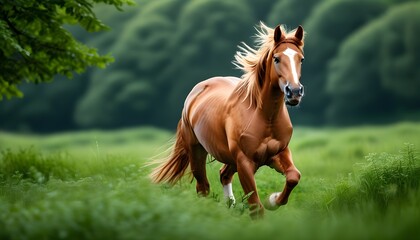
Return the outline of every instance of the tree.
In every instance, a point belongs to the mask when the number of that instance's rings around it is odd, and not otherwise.
[[[73,120],[74,104],[80,96],[78,92],[83,91],[86,81],[66,81],[65,77],[61,77],[55,80],[53,84],[48,84],[36,85],[23,82],[20,86],[20,90],[25,94],[25,98],[14,98],[0,103],[0,118],[1,128],[9,130],[26,132],[35,130],[38,132],[46,132],[59,131],[73,129],[76,127]]]
[[[107,128],[139,124],[152,124],[154,115],[150,112],[156,107],[154,101],[156,93],[166,89],[158,89],[156,85],[158,77],[170,62],[172,50],[169,45],[176,30],[176,20],[179,10],[184,4],[184,0],[163,0],[159,1],[150,1],[135,15],[125,23],[125,27],[111,48],[112,54],[116,57],[117,61],[104,71],[96,71],[92,76],[89,88],[78,104],[75,114],[76,122],[83,127],[100,127]]]
[[[224,0],[199,0],[189,2],[182,11],[179,20],[180,28],[174,39],[176,46],[176,52],[177,56],[186,56],[174,62],[170,69],[168,69],[165,85],[169,86],[168,96],[163,104],[167,106],[166,118],[177,119],[167,126],[174,126],[179,118],[186,96],[195,84],[208,78],[215,76],[240,76],[241,72],[235,69],[232,63],[233,57],[241,41],[252,39],[251,35],[255,34],[254,26],[258,21],[254,19],[251,9],[244,1],[232,0],[228,1]],[[175,80],[172,76],[176,76]]]
[[[418,2],[400,4],[390,10],[386,14],[372,22],[358,31],[345,41],[340,48],[337,56],[332,60],[329,69],[327,89],[332,98],[328,110],[328,122],[335,124],[350,124],[372,122],[387,122],[406,118],[406,116],[419,114],[420,104],[420,96],[418,92],[420,85],[420,70],[417,65],[420,60],[420,43],[418,39],[417,32],[420,26],[420,5]]]
[[[111,50],[117,61],[104,71],[98,71],[93,75],[87,94],[81,99],[76,111],[76,122],[84,127],[94,127],[112,128],[124,126],[144,124],[170,128],[176,127],[185,98],[195,83],[216,75],[225,75],[240,74],[231,63],[237,44],[244,40],[248,39],[253,30],[253,20],[251,10],[243,3],[233,0],[197,0],[193,1],[177,0],[150,1],[141,11],[129,21]]]
[[[252,13],[251,17],[255,20],[255,24],[258,24],[260,20],[261,21],[266,21],[267,15],[272,9],[274,4],[276,4],[276,1],[268,0],[257,0],[259,1],[251,0],[242,0],[242,4],[248,6]],[[272,23],[275,24],[279,24],[278,22],[276,23]],[[249,43],[252,44],[251,40]],[[243,41],[247,43],[249,42],[245,41]],[[268,22],[270,25],[272,24]]]
[[[303,24],[314,8],[317,5],[323,0],[279,0],[281,1],[276,1],[272,8],[269,12],[268,16],[267,21],[270,25],[284,24],[289,27],[294,28],[298,26]]]
[[[5,96],[9,98],[16,96],[22,96],[22,92],[17,87],[24,81],[38,83],[51,81],[56,74],[72,77],[75,72],[80,73],[90,66],[104,67],[113,60],[109,55],[102,56],[98,54],[96,49],[87,46],[77,41],[64,27],[67,24],[73,25],[78,24],[89,32],[101,31],[107,28],[96,16],[93,10],[94,4],[103,3],[115,6],[119,11],[124,4],[134,4],[133,0],[57,0],[53,1],[19,0],[10,1],[6,0],[0,0],[0,87],[0,100]]]
[[[326,80],[328,71],[327,67],[329,62],[336,54],[338,49],[344,40],[357,30],[383,13],[387,9],[387,5],[383,1],[375,0],[346,0],[340,1],[330,0],[326,0],[317,5],[308,19],[305,20],[305,29],[308,34],[307,40],[305,43],[305,53],[306,57],[302,71],[302,81],[305,87],[305,97],[298,116],[295,122],[303,123],[312,125],[324,123],[325,110],[329,101],[326,89]]]

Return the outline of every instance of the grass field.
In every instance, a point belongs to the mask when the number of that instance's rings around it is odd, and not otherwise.
[[[234,191],[238,204],[230,209],[223,200],[223,193],[218,180],[219,162],[208,162],[207,171],[211,186],[211,194],[206,199],[195,195],[195,184],[187,177],[175,186],[152,185],[147,177],[151,168],[145,165],[152,159],[163,156],[173,133],[151,128],[138,128],[115,131],[90,131],[49,135],[20,135],[0,132],[0,239],[270,239],[420,239],[420,187],[420,123],[402,123],[388,126],[369,126],[340,129],[328,128],[296,128],[291,144],[295,162],[302,174],[301,181],[289,199],[289,203],[275,211],[267,211],[264,219],[257,221],[249,219],[247,205],[236,175],[234,181]],[[285,178],[266,166],[257,171],[256,178],[260,196],[264,198],[274,191],[281,191]]]

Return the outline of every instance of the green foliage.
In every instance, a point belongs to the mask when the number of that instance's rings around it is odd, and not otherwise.
[[[324,123],[323,115],[325,111],[329,106],[330,99],[326,91],[326,79],[329,72],[328,64],[331,59],[335,55],[343,40],[350,36],[360,28],[385,11],[387,6],[380,1],[374,0],[365,1],[361,0],[354,1],[352,0],[341,1],[330,0],[321,2],[315,8],[307,19],[305,29],[309,33],[305,45],[305,54],[307,57],[302,68],[302,81],[307,89],[305,99],[311,99],[302,104],[302,111],[305,116],[301,117],[296,116],[296,120],[308,123]],[[348,98],[343,97],[338,100],[349,103]],[[353,74],[345,76],[354,80]],[[355,63],[347,62],[349,66]],[[360,91],[353,94],[360,94]],[[347,104],[350,108],[352,104]],[[350,83],[355,81],[348,80]],[[331,71],[335,70],[332,67]]]
[[[396,203],[400,204],[405,201],[410,197],[410,193],[419,189],[420,181],[418,177],[420,173],[420,165],[418,161],[418,154],[415,150],[412,144],[406,144],[406,148],[399,154],[379,153],[371,153],[366,156],[366,162],[358,164],[354,174],[338,183],[334,190],[329,193],[332,200],[329,200],[327,205],[330,210],[335,208],[351,210],[357,208],[362,209],[366,207],[367,203],[374,207],[378,208],[382,211],[387,209],[391,205]]]
[[[18,181],[17,184],[22,180],[29,180],[35,183],[46,183],[52,178],[63,180],[66,180],[74,178],[75,173],[73,169],[72,162],[69,162],[65,156],[59,154],[46,157],[37,152],[32,147],[27,149],[23,149],[16,153],[15,153],[10,150],[6,150],[0,153],[0,182],[12,181]]]
[[[152,2],[144,6],[142,10],[128,22],[119,39],[112,48],[114,55],[120,58],[106,71],[98,72],[93,75],[92,82],[87,94],[82,98],[76,110],[76,120],[79,125],[86,127],[98,126],[108,128],[122,125],[151,124],[162,126],[173,127],[173,119],[177,119],[184,99],[194,84],[213,75],[224,75],[232,73],[232,66],[230,62],[235,51],[235,46],[242,40],[246,39],[250,34],[241,28],[248,25],[251,31],[253,25],[250,11],[248,7],[236,1],[213,1],[201,0],[188,2],[182,1],[162,1]],[[111,102],[99,110],[97,106],[104,102]],[[104,118],[104,114],[111,117]]]
[[[71,34],[63,28],[63,24],[78,24],[89,32],[100,31],[108,28],[96,17],[92,9],[94,3],[85,0],[75,1],[62,0],[58,1],[28,1],[24,0],[10,1],[1,0],[0,5],[0,50],[1,71],[0,82],[0,100],[5,96],[9,97],[16,96],[23,96],[17,87],[23,81],[37,83],[50,81],[57,73],[71,78],[74,72],[80,73],[90,66],[97,66],[103,68],[113,60],[110,56],[100,56],[94,48],[90,48],[75,40]],[[95,3],[103,2],[114,6],[120,10],[123,4],[132,4],[132,0],[114,0],[112,1],[95,1]]]
[[[346,40],[341,46],[337,57],[332,60],[328,77],[328,91],[331,96],[331,104],[328,110],[328,118],[330,123],[351,123],[363,121],[389,121],[394,119],[402,111],[417,111],[419,101],[418,94],[414,97],[416,89],[420,82],[419,69],[415,66],[418,59],[417,49],[420,45],[413,35],[420,21],[420,6],[417,2],[413,2],[400,5],[388,11],[385,15],[366,26]],[[348,99],[352,99],[349,105]]]
[[[268,15],[267,22],[272,26],[279,24],[284,24],[291,28],[295,28],[299,25],[303,25],[306,23],[306,19],[310,16],[313,9],[324,0],[312,0],[308,1],[298,0],[283,0],[279,1],[276,1],[270,10]]]
[[[417,189],[420,183],[418,176],[420,173],[420,167],[417,161],[413,148],[408,145],[403,155],[393,155],[385,153],[379,154],[372,153],[366,156],[368,163],[361,171],[361,177],[360,179],[362,188],[361,189],[367,196],[367,198],[372,199],[378,203],[381,207],[385,207],[389,205],[391,201],[402,201],[412,189]]]
[[[420,59],[420,44],[417,40],[417,31],[420,27],[420,19],[419,15],[420,9],[420,4],[413,3],[409,3],[399,7],[386,15],[383,20],[383,28],[393,29],[392,31],[385,34],[381,40],[382,44],[379,46],[380,70],[381,81],[385,89],[392,91],[401,102],[419,102],[420,98],[416,89],[420,89],[420,70],[416,66]],[[419,104],[413,104],[418,108]]]
[[[20,88],[25,94],[25,98],[14,98],[7,101],[2,101],[0,111],[1,124],[3,128],[11,130],[25,132],[35,128],[39,132],[46,132],[57,131],[65,129],[71,129],[76,127],[73,120],[73,111],[74,105],[79,96],[77,93],[86,88],[87,81],[68,81],[63,77],[56,77],[54,84],[49,83],[40,85],[34,85],[27,83],[22,83]]]

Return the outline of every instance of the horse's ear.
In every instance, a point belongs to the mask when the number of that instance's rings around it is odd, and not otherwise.
[[[274,35],[274,39],[276,43],[280,42],[284,37],[284,36],[281,30],[280,25],[279,25],[275,28]]]
[[[299,41],[302,41],[303,39],[304,31],[302,26],[300,25],[299,25],[296,31],[295,36]]]

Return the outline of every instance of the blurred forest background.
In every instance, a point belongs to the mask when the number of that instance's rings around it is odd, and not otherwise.
[[[210,77],[220,75],[242,75],[231,63],[238,44],[243,41],[253,46],[254,26],[262,21],[272,27],[278,24],[286,24],[290,29],[302,24],[307,33],[305,45],[305,61],[302,74],[306,95],[299,107],[290,109],[293,124],[313,126],[371,124],[420,119],[420,66],[420,42],[417,38],[420,28],[420,2],[399,0],[258,0],[137,0],[137,6],[125,8],[124,12],[117,11],[112,7],[102,6],[95,9],[99,18],[113,30],[93,34],[74,26],[67,26],[77,39],[98,49],[102,54],[111,53],[116,61],[105,69],[92,69],[69,80],[58,75],[50,84],[25,84],[20,86],[25,98],[3,99],[0,103],[0,129],[23,132],[50,132],[92,128],[112,129],[131,126],[148,125],[170,129],[174,129],[180,116],[185,97],[196,83]]]

